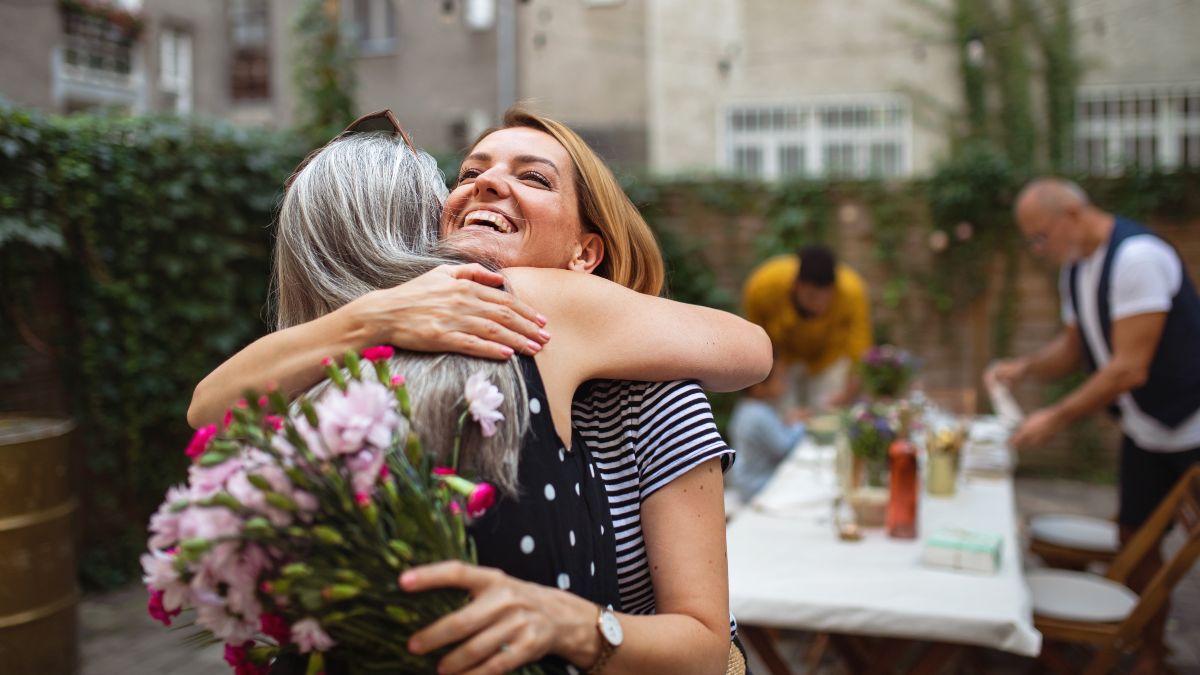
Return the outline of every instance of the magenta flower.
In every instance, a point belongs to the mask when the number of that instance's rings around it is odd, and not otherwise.
[[[404,385],[406,381],[404,375],[393,375],[390,380],[392,388],[398,388]]]
[[[452,476],[457,474],[454,468],[443,466],[437,466],[432,469],[432,473],[437,476]]]
[[[210,441],[217,434],[217,428],[215,424],[210,424],[202,427],[197,430],[190,441],[186,450],[187,456],[194,460],[201,456],[205,451]]]
[[[291,637],[298,647],[301,653],[308,653],[314,650],[325,652],[334,646],[335,642],[325,633],[316,619],[307,618],[294,623],[291,629]]]
[[[376,362],[389,359],[394,356],[395,352],[393,347],[386,345],[380,345],[366,348],[362,353],[362,357],[371,362]]]
[[[477,518],[483,515],[490,508],[496,503],[496,491],[494,487],[487,483],[479,483],[472,492],[468,498],[467,507],[467,512],[470,517]]]
[[[260,628],[263,633],[273,639],[281,646],[288,644],[291,640],[291,630],[286,621],[283,617],[277,614],[267,612],[260,615]]]
[[[468,403],[469,411],[473,419],[480,424],[483,435],[488,438],[496,433],[496,423],[503,420],[503,415],[498,409],[503,401],[503,396],[495,385],[490,382],[484,372],[478,371],[469,377],[465,386],[464,397]]]
[[[158,590],[151,590],[151,594],[148,602],[147,609],[150,616],[156,620],[160,621],[164,626],[171,626],[172,622],[172,617],[178,616],[182,610],[178,607],[172,610],[167,610],[164,604],[164,591]]]
[[[270,671],[269,666],[255,664],[249,657],[249,651],[254,645],[254,641],[250,640],[237,645],[229,643],[225,644],[224,656],[225,660],[234,670],[235,675],[266,675]]]

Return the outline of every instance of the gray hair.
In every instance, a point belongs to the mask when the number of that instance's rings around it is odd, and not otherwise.
[[[286,191],[278,218],[273,279],[277,328],[285,328],[316,319],[371,291],[400,285],[442,264],[464,262],[438,250],[439,216],[448,190],[432,156],[409,148],[400,138],[381,133],[359,133],[336,140],[311,157]],[[528,398],[517,360],[501,362],[452,354],[427,354],[399,351],[389,366],[394,374],[404,374],[413,403],[413,425],[427,451],[447,464],[464,405],[463,395],[466,379],[481,370],[505,397],[500,411],[505,417],[494,436],[484,439],[477,425],[469,421],[464,428],[460,464],[515,495],[521,440],[528,426]],[[311,389],[310,395],[319,396],[328,386],[328,380]]]
[[[1028,200],[1033,202],[1044,212],[1050,214],[1057,214],[1069,207],[1079,207],[1091,205],[1091,201],[1085,190],[1074,181],[1056,177],[1046,177],[1032,180],[1021,189],[1013,203],[1019,205]]]

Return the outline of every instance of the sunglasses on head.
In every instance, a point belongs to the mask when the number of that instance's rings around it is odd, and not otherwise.
[[[285,191],[289,188],[297,176],[315,156],[331,144],[356,133],[383,132],[389,132],[394,136],[399,136],[404,142],[407,147],[415,153],[417,150],[410,137],[400,124],[394,113],[389,108],[364,115],[354,121],[328,142],[305,157],[284,183]]]

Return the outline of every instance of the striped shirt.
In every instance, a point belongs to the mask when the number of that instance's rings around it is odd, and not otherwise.
[[[689,381],[643,382],[602,380],[589,383],[577,393],[573,406],[573,423],[592,453],[595,467],[607,492],[615,533],[619,592],[623,611],[632,614],[653,614],[656,606],[640,519],[641,502],[677,478],[707,461],[719,457],[724,471],[732,462],[734,452],[719,435],[708,399],[698,384]],[[737,631],[731,615],[731,635]]]

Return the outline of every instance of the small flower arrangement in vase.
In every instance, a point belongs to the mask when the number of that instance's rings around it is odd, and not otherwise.
[[[915,375],[918,365],[916,359],[908,352],[891,345],[881,345],[870,348],[863,356],[860,367],[864,392],[871,400],[896,399],[904,393]]]
[[[897,436],[894,415],[887,406],[877,403],[858,403],[849,410],[844,419],[845,440],[853,459],[853,464],[847,501],[854,510],[858,524],[864,527],[883,526],[888,498],[885,476],[888,463],[888,449]]]

